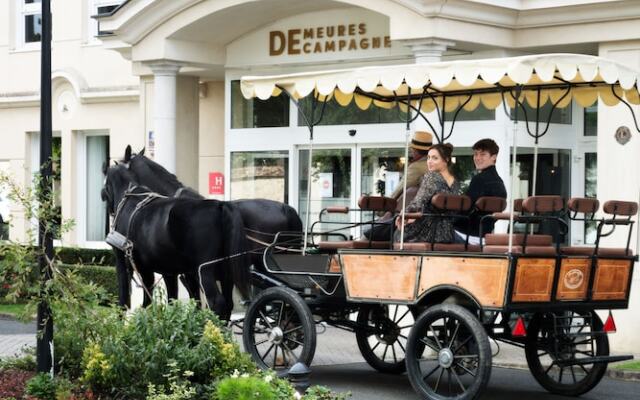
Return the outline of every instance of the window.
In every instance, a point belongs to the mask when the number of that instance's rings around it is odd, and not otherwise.
[[[568,107],[562,108],[554,108],[550,121],[551,123],[572,125],[572,106],[570,103]],[[544,123],[548,122],[552,106],[551,102],[548,101],[545,105],[540,108],[539,118],[538,121]],[[531,123],[535,122],[536,110],[525,101],[524,104],[524,108],[526,112],[527,120]],[[518,109],[518,121],[525,121],[525,116],[520,106]],[[512,108],[510,112],[510,116],[512,120],[515,119],[515,110]]]
[[[361,193],[376,196],[389,196],[396,188],[402,178],[404,170],[405,154],[404,148],[367,148],[362,149],[361,180]]]
[[[286,203],[288,203],[288,151],[271,151],[269,152],[231,152],[231,183],[230,196],[232,200],[236,199],[251,198],[264,198]]]
[[[103,186],[104,177],[102,171],[103,164],[108,161],[109,149],[109,136],[86,136],[86,224],[86,241],[103,241],[109,229],[109,221],[106,204],[101,198],[101,190]]]
[[[284,127],[289,127],[289,99],[284,93],[276,97],[272,97],[267,100],[261,100],[256,98],[247,100],[243,96],[240,89],[240,81],[236,80],[231,82],[231,129],[242,128]]]
[[[313,224],[318,218],[322,209],[333,206],[349,206],[351,199],[351,148],[338,148],[336,149],[314,149],[311,167],[311,190],[309,223]],[[299,193],[298,212],[304,223],[306,219],[308,186],[308,172],[309,150],[303,148],[299,153],[299,168],[298,173]],[[333,229],[338,229],[345,226],[328,223],[324,223],[314,229],[314,231],[325,231]],[[346,222],[350,220],[350,215],[346,214],[331,216],[331,221]],[[330,240],[337,239],[340,234],[348,235],[350,232],[339,231],[329,236],[324,235],[323,240]]]
[[[100,30],[99,23],[93,16],[98,16],[107,15],[111,14],[114,10],[120,6],[123,1],[121,0],[88,0],[90,4],[89,8],[90,12],[90,36],[94,37],[109,34],[112,32],[104,31]]]
[[[397,108],[387,109],[375,106],[372,103],[367,110],[361,110],[353,100],[346,106],[342,106],[337,103],[333,97],[327,103],[321,120],[318,125],[368,124],[391,123],[401,123],[406,116],[404,113],[399,113]],[[303,112],[306,116],[310,116],[312,102],[314,101],[312,96],[308,96],[300,101],[300,105],[299,114]],[[298,117],[298,126],[306,126],[306,122],[302,116]],[[320,115],[320,110],[322,107],[322,103],[317,103],[316,118]]]
[[[21,45],[26,45],[32,43],[37,43],[41,41],[42,29],[41,6],[41,0],[20,0],[19,6],[19,36],[21,39]]]
[[[598,103],[596,102],[595,104],[589,107],[584,108],[584,129],[583,136],[597,136],[598,111]]]

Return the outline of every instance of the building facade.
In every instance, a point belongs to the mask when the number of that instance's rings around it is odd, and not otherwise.
[[[304,100],[297,105],[283,96],[266,101],[243,99],[238,82],[243,75],[266,75],[383,64],[400,64],[561,52],[600,55],[640,71],[640,2],[629,0],[343,0],[127,0],[53,0],[54,147],[60,155],[59,191],[62,218],[76,220],[75,229],[60,240],[67,245],[102,246],[109,218],[99,196],[102,162],[121,158],[127,143],[146,152],[202,194],[221,199],[264,197],[286,202],[303,214],[306,210],[307,167],[309,135],[302,113],[310,107]],[[519,123],[515,198],[537,193],[639,201],[640,184],[640,145],[632,117],[623,105],[611,108],[598,103],[580,104],[576,102],[550,115],[551,129],[540,141],[536,183],[533,179],[534,142]],[[329,101],[322,123],[315,129],[311,213],[329,205],[354,206],[362,193],[385,194],[391,191],[402,173],[405,125],[396,110],[371,109],[357,113],[355,104],[342,108]],[[5,145],[0,148],[0,166],[27,186],[38,167],[39,0],[8,0],[0,4],[0,93],[0,129]],[[501,147],[497,168],[503,177],[509,176],[509,150],[513,125],[510,109],[478,107],[474,112],[461,112],[449,141],[455,146],[456,170],[464,181],[472,167],[470,147],[476,140],[492,136]],[[21,239],[29,225],[19,209],[2,198],[3,219],[12,221],[9,236]],[[573,222],[568,243],[578,245],[593,242],[593,227]],[[636,351],[631,336],[613,339],[619,351]],[[613,136],[620,126],[631,127],[632,138],[622,145]],[[640,327],[640,319],[633,317],[620,322],[620,332]],[[630,317],[640,306],[640,298],[632,296],[632,310],[619,314]],[[410,125],[413,130],[430,130],[425,121],[417,120]],[[631,244],[638,249],[637,230]],[[632,286],[639,291],[638,273]],[[548,108],[539,119],[547,120]]]

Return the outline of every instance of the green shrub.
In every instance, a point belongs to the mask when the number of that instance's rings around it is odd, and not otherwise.
[[[277,398],[273,387],[263,379],[257,376],[249,376],[245,377],[231,377],[223,379],[217,386],[216,393],[216,399],[223,400],[276,400]]]
[[[81,277],[88,283],[93,283],[105,290],[108,296],[116,299],[118,295],[118,287],[115,267],[88,265],[74,265],[64,264],[59,267],[63,270],[68,270]]]
[[[104,249],[92,249],[69,247],[61,247],[56,248],[57,256],[61,263],[66,264],[100,265],[103,266],[115,266],[115,257],[112,250]]]
[[[210,311],[198,308],[193,302],[178,302],[167,304],[155,302],[148,308],[135,310],[119,329],[98,341],[93,341],[85,348],[82,361],[83,369],[83,381],[97,391],[114,396],[123,396],[129,398],[139,398],[147,394],[149,384],[153,384],[157,393],[165,393],[170,387],[171,382],[169,378],[178,372],[186,377],[201,399],[209,397],[211,388],[210,384],[229,375],[235,370],[243,372],[254,372],[256,368],[247,355],[241,352],[237,344],[232,341],[231,334]]]
[[[29,395],[37,398],[40,400],[56,400],[56,383],[54,379],[48,374],[44,373],[39,373],[29,380],[26,385],[25,389],[25,393]]]
[[[12,357],[4,358],[0,359],[0,370],[8,370],[13,369],[27,371],[36,371],[36,361],[34,355],[30,353],[34,353],[33,348],[30,348],[25,355],[18,357]]]

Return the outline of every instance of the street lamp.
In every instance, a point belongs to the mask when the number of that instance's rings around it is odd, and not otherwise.
[[[40,185],[40,203],[43,204],[50,197],[52,168],[51,162],[52,154],[52,118],[51,81],[51,40],[52,26],[50,6],[50,0],[42,0],[41,7],[42,34],[41,39],[41,82],[40,105],[40,172],[41,176]],[[53,322],[49,305],[44,299],[38,304],[37,319],[38,333],[36,351],[38,372],[49,372],[52,368]],[[47,281],[51,279],[51,271],[47,262],[53,258],[53,239],[50,229],[46,229],[47,221],[39,220],[38,246],[45,251],[39,258],[39,268],[42,280],[41,284],[44,289]]]

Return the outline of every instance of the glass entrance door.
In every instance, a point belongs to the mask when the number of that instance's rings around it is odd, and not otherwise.
[[[311,191],[309,225],[318,220],[321,210],[325,208],[338,206],[345,207],[351,207],[353,174],[352,161],[352,148],[326,148],[322,149],[314,149],[310,176],[308,171],[309,149],[299,149],[298,176],[299,189],[298,210],[304,224],[306,220],[307,204],[308,177],[311,177]],[[331,220],[345,223],[351,220],[349,214],[331,215]],[[316,231],[320,230],[324,231],[337,228],[337,224],[325,224],[314,229]],[[348,237],[351,233],[343,233]],[[330,237],[322,240],[330,239]]]

